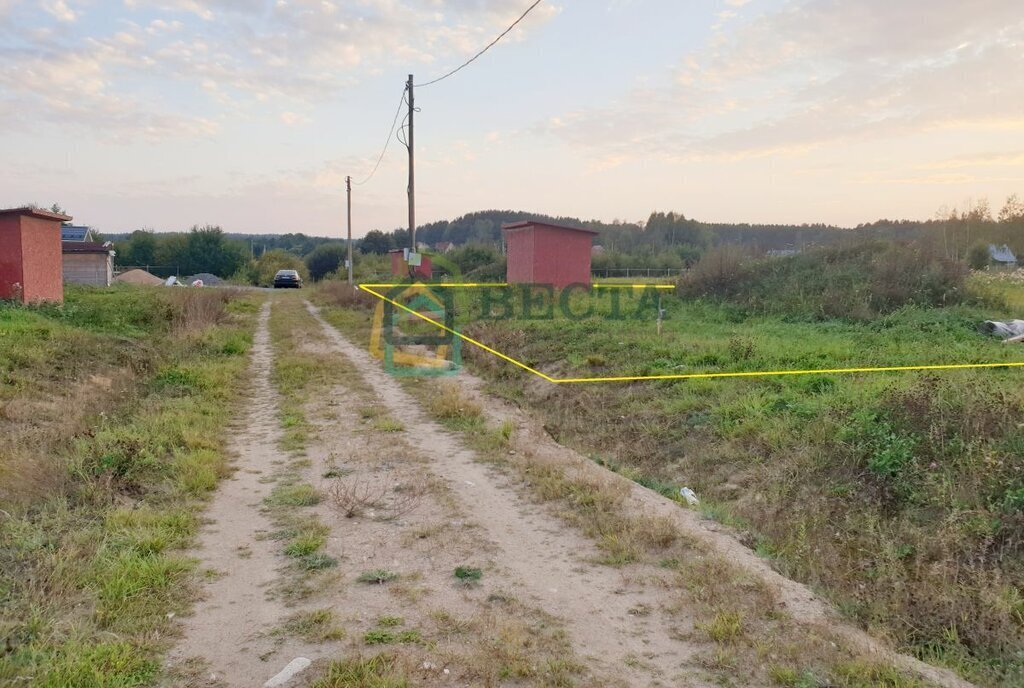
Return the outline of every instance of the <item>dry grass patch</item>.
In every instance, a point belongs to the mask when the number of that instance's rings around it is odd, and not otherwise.
[[[354,308],[371,309],[378,303],[378,299],[354,286],[341,281],[325,280],[318,284],[315,295],[318,303],[344,308]]]
[[[450,667],[454,679],[476,685],[499,685],[509,681],[541,686],[560,686],[593,685],[584,666],[577,661],[569,639],[561,628],[545,615],[527,608],[515,601],[506,598],[500,603],[492,603],[484,612],[460,619],[445,611],[435,610],[430,616],[439,639],[437,649],[445,665]]]
[[[319,609],[299,612],[288,617],[283,626],[276,633],[298,637],[307,642],[314,643],[321,643],[343,639],[346,635],[345,628],[336,625],[332,609]]]
[[[442,381],[432,393],[428,404],[428,408],[434,416],[442,420],[447,420],[465,417],[480,417],[483,412],[482,406],[477,402],[466,397],[457,383],[452,381]]]
[[[324,675],[312,684],[312,688],[410,688],[411,684],[394,656],[383,654],[368,658],[356,657],[334,662],[329,665]]]

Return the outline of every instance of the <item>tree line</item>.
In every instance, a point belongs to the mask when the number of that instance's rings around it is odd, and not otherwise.
[[[1024,253],[1024,201],[1012,194],[996,214],[985,199],[974,202],[961,209],[942,209],[934,219],[922,221],[883,219],[849,228],[819,223],[794,225],[703,222],[675,212],[653,212],[642,222],[606,222],[507,210],[490,210],[467,214],[453,220],[430,223],[417,228],[417,242],[436,248],[441,241],[460,246],[474,245],[500,251],[502,246],[501,225],[529,219],[597,230],[594,244],[601,247],[592,258],[594,269],[649,268],[679,269],[692,265],[710,248],[723,245],[740,245],[754,254],[774,251],[799,252],[815,247],[845,242],[877,239],[928,244],[936,252],[954,260],[965,261],[973,248],[976,258],[988,244],[1006,244],[1016,253]],[[409,246],[409,235],[405,228],[389,232],[373,230],[360,243],[365,253],[385,254],[388,250]]]
[[[528,219],[597,230],[593,263],[594,269],[643,268],[680,269],[694,264],[707,250],[720,245],[739,245],[754,253],[803,250],[854,240],[879,239],[920,243],[953,260],[981,263],[988,244],[1008,245],[1013,252],[1024,255],[1024,201],[1014,194],[995,213],[985,199],[961,208],[943,209],[935,219],[925,221],[881,220],[848,228],[822,224],[782,225],[702,222],[674,212],[652,212],[644,222],[605,222],[508,210],[489,210],[467,214],[450,221],[433,222],[417,228],[417,242],[437,252],[439,244],[450,243],[457,249],[445,256],[460,272],[501,276],[503,266],[501,225]],[[344,269],[347,248],[344,241],[296,233],[279,235],[227,234],[219,226],[195,226],[185,233],[160,233],[140,229],[128,235],[114,235],[118,266],[146,266],[155,274],[191,275],[204,272],[255,284],[268,284],[277,269],[297,269],[307,278],[318,279]],[[355,242],[357,271],[387,271],[386,261],[382,257],[390,250],[409,246],[408,229],[374,230]]]
[[[269,285],[278,269],[296,269],[306,278],[320,279],[343,266],[347,249],[343,241],[300,234],[272,235],[229,235],[217,226],[193,226],[187,233],[158,233],[148,230],[137,230],[114,241],[118,268],[142,268],[160,276],[178,275],[187,276],[203,273],[210,273],[222,278],[258,285]]]

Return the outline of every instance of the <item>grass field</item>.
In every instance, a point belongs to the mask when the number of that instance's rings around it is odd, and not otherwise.
[[[189,609],[195,562],[181,554],[198,530],[197,509],[225,472],[224,432],[245,367],[257,305],[231,291],[169,290],[124,287],[115,289],[68,288],[63,307],[0,306],[0,609],[0,684],[51,687],[152,685],[157,679],[173,616]]]
[[[1020,535],[1024,520],[1024,388],[1020,369],[814,375],[768,378],[552,385],[468,344],[462,349],[472,369],[489,380],[490,390],[542,414],[551,433],[600,462],[672,497],[685,485],[697,490],[706,514],[737,528],[743,538],[785,573],[820,589],[849,617],[921,658],[950,666],[981,685],[1018,686],[1024,679],[1024,555]],[[973,297],[949,307],[908,306],[869,318],[805,317],[792,313],[756,313],[727,301],[663,295],[664,329],[656,331],[656,299],[638,291],[622,292],[617,319],[606,294],[589,317],[568,317],[556,304],[548,318],[524,318],[521,293],[511,297],[511,317],[481,318],[482,313],[506,314],[500,293],[484,309],[480,293],[460,292],[456,302],[463,332],[555,378],[767,370],[1024,361],[1024,351],[977,333],[980,320],[1024,317],[1024,288],[1011,284],[974,280],[968,285]],[[368,310],[351,309],[330,318],[367,339]],[[589,303],[578,293],[568,303],[574,313],[584,312]]]

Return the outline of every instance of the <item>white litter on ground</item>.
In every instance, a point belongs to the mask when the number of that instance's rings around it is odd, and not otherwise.
[[[311,660],[304,657],[299,657],[294,659],[285,666],[283,670],[269,680],[264,684],[264,688],[278,688],[287,684],[293,678],[311,665]]]
[[[696,506],[700,504],[698,497],[692,489],[688,487],[682,487],[679,491],[680,495],[685,499],[688,504],[692,506]]]
[[[983,323],[980,328],[984,333],[1001,336],[1004,339],[1017,336],[1024,334],[1024,320],[996,321],[988,320]]]

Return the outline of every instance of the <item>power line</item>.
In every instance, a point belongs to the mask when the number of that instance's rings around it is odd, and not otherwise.
[[[374,176],[382,161],[386,153],[391,140],[395,133],[395,129],[399,116],[406,101],[406,89],[403,89],[402,95],[397,109],[388,135],[382,150],[373,169],[365,179],[359,182],[353,182],[354,185],[359,186],[366,184]]]
[[[525,10],[521,16],[496,38],[474,56],[458,67],[440,77],[422,84],[415,84],[417,88],[431,85],[441,81],[455,74],[476,60],[496,44],[527,16],[542,0],[536,0],[532,5]]]
[[[396,137],[399,142],[408,149],[408,142],[405,135],[405,131],[407,127],[408,118],[408,114],[406,114],[398,128],[396,132]]]

